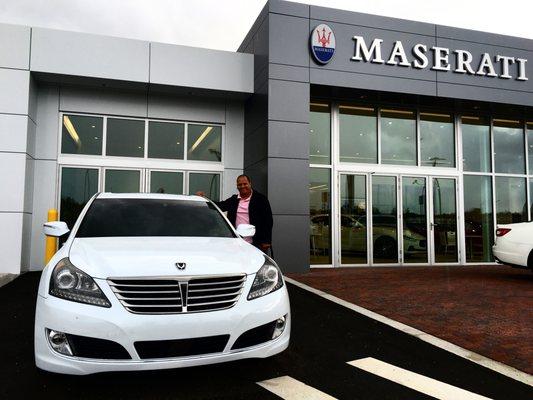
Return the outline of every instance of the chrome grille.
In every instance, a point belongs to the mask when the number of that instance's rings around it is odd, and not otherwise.
[[[155,278],[109,278],[108,282],[112,290],[126,309],[132,313],[149,314],[164,314],[212,311],[226,309],[235,305],[241,293],[247,275],[241,275],[206,277],[194,277],[169,279]]]

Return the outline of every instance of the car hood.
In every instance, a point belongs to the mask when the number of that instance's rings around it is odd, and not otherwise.
[[[251,274],[257,272],[264,262],[264,257],[262,252],[240,239],[230,238],[167,237],[108,237],[104,238],[75,238],[69,251],[69,259],[74,265],[93,277],[104,279],[111,277],[186,276],[211,275],[241,273]],[[179,270],[175,264],[179,263],[186,263],[185,270]]]

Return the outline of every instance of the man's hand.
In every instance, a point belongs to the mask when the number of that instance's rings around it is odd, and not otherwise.
[[[261,242],[260,247],[263,252],[269,251],[268,250],[271,246],[271,244],[269,243],[262,243]]]
[[[205,197],[205,195],[206,197],[205,192],[201,191],[197,191],[195,194],[195,195]]]

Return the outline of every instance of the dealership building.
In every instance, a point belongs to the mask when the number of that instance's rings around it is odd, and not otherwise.
[[[39,28],[0,24],[0,196],[0,274],[43,269],[45,239],[41,229],[50,208],[57,208],[61,219],[71,226],[85,203],[97,192],[157,192],[189,194],[202,190],[215,201],[236,193],[235,178],[243,172],[252,178],[254,188],[268,196],[274,215],[273,246],[276,258],[285,272],[303,272],[314,266],[331,267],[486,264],[493,262],[491,251],[496,224],[531,220],[533,201],[533,40],[287,2],[269,0],[236,53]]]

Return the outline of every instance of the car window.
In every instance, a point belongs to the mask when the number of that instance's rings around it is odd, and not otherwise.
[[[165,236],[219,237],[235,237],[234,233],[213,204],[206,202],[179,200],[145,199],[96,199],[91,205],[83,219],[75,237],[83,238],[94,237],[128,237],[151,236]]]

